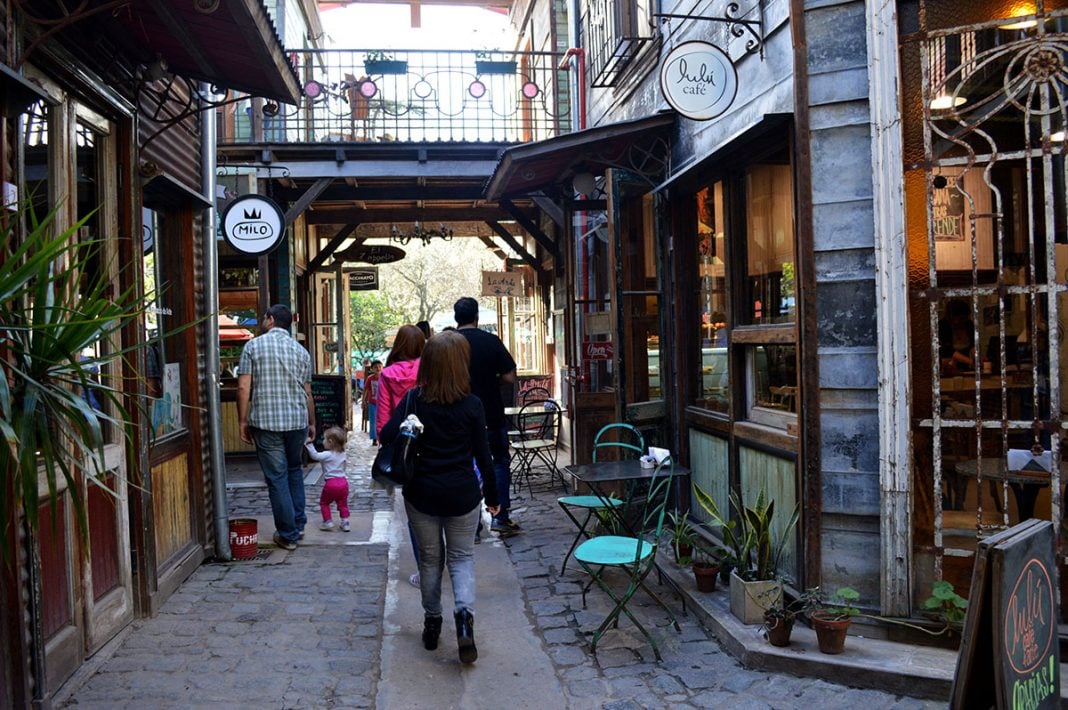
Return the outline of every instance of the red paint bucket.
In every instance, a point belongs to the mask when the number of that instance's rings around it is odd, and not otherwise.
[[[256,519],[230,519],[229,524],[229,539],[232,556],[234,560],[250,560],[256,557],[258,550],[258,523]]]

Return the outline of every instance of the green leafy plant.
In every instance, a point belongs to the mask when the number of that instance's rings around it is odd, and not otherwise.
[[[772,580],[776,578],[778,565],[786,546],[789,531],[796,526],[799,515],[799,506],[795,506],[783,529],[782,535],[776,536],[772,529],[776,503],[761,489],[753,506],[749,507],[744,506],[739,496],[733,490],[729,496],[729,502],[735,513],[735,518],[728,520],[721,513],[713,498],[698,485],[694,484],[695,497],[699,505],[712,519],[712,524],[720,527],[725,547],[739,577],[745,581],[757,581]]]
[[[954,586],[948,581],[942,580],[934,583],[931,596],[926,599],[922,605],[923,609],[932,613],[948,624],[958,624],[964,621],[968,602],[963,597],[956,593]]]
[[[861,614],[860,610],[853,605],[859,602],[860,596],[859,591],[847,586],[838,588],[829,598],[825,598],[818,587],[808,591],[803,610],[810,616],[818,614],[825,619],[835,621],[857,616]]]
[[[115,346],[123,330],[143,323],[143,303],[136,288],[113,294],[106,265],[100,263],[101,241],[78,241],[79,230],[92,215],[57,233],[54,228],[55,211],[38,220],[31,209],[24,207],[0,221],[0,236],[5,246],[0,262],[0,364],[0,432],[6,445],[0,446],[0,529],[11,530],[11,514],[22,514],[32,530],[38,525],[39,488],[46,490],[54,514],[62,482],[72,491],[78,490],[79,476],[98,477],[103,473],[105,429],[111,425],[130,442],[130,407],[142,406],[128,396],[120,378],[106,373],[109,368],[118,368],[132,349]],[[87,520],[82,495],[70,495],[80,535],[87,536]],[[102,342],[114,344],[110,353],[99,357],[82,355]]]
[[[684,564],[683,558],[690,556],[685,553],[686,549],[692,550],[695,544],[696,536],[693,526],[686,514],[676,510],[668,512],[669,524],[669,533],[673,551],[679,564]]]

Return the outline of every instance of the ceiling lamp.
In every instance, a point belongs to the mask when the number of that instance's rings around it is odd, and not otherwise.
[[[413,238],[421,241],[425,247],[430,244],[432,240],[436,238],[445,241],[449,241],[453,238],[454,234],[453,230],[446,228],[444,224],[440,223],[437,229],[423,229],[420,222],[416,221],[412,230],[408,232],[403,232],[394,225],[390,226],[390,240],[406,246]]]
[[[930,108],[933,110],[946,110],[958,107],[966,103],[966,99],[963,97],[943,93],[930,101]]]

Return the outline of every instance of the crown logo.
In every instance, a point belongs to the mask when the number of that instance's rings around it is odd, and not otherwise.
[[[244,210],[244,218],[249,219],[257,220],[261,218],[261,212],[254,209],[250,211],[248,210]]]

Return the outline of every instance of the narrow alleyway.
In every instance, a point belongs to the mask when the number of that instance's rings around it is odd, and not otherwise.
[[[418,592],[407,583],[414,568],[400,497],[369,488],[369,466],[375,450],[357,430],[349,442],[353,532],[319,532],[317,468],[309,470],[307,537],[294,553],[264,545],[255,561],[203,565],[164,605],[157,617],[136,621],[76,674],[58,696],[57,707],[405,708],[609,708],[616,710],[644,708],[935,708],[939,703],[834,685],[824,681],[744,669],[664,590],[678,614],[683,633],[676,635],[656,608],[639,594],[637,612],[656,626],[664,660],[657,664],[648,645],[626,620],[605,636],[596,658],[589,652],[587,638],[609,608],[603,595],[591,591],[588,608],[583,610],[580,591],[584,573],[574,565],[561,577],[558,566],[571,540],[571,526],[554,502],[559,491],[535,485],[533,498],[525,488],[513,511],[525,532],[504,542],[489,536],[476,550],[479,583],[476,632],[480,656],[474,667],[460,667],[449,627],[437,652],[423,651],[419,637],[422,617]],[[266,489],[249,477],[228,490],[232,516],[259,515],[261,542],[271,537]]]

